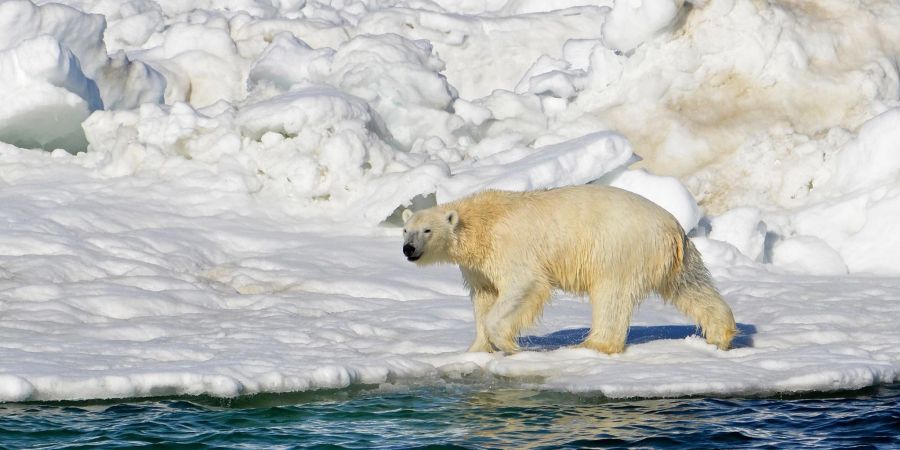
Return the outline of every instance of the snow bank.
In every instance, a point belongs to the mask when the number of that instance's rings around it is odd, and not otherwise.
[[[836,259],[837,254],[851,272],[864,272],[895,275],[900,264],[900,239],[891,230],[900,214],[900,155],[896,152],[900,131],[900,109],[895,108],[881,114],[864,123],[856,134],[845,137],[845,143],[828,154],[820,161],[817,176],[811,179],[806,198],[806,205],[786,212],[773,212],[770,219],[779,235],[787,238],[800,237],[808,242],[815,238],[815,247],[827,246],[834,250],[803,250],[819,254],[828,253],[826,267],[813,272],[840,272],[842,265]],[[791,260],[790,266],[798,267],[797,255],[785,256]],[[782,251],[795,251],[792,246],[781,246]]]
[[[188,177],[217,190],[257,194],[294,201],[285,207],[306,214],[323,214],[350,219],[364,219],[374,226],[387,218],[399,206],[408,205],[415,196],[436,193],[438,201],[445,202],[486,188],[537,189],[589,182],[628,163],[632,155],[628,142],[615,133],[597,133],[546,148],[513,147],[479,160],[465,159],[452,164],[427,153],[404,152],[388,144],[391,135],[365,101],[331,88],[307,88],[276,96],[234,111],[197,110],[181,102],[170,107],[148,104],[136,110],[95,112],[83,125],[91,147],[89,164],[109,176],[122,176],[151,172],[170,179]]]
[[[802,236],[789,237],[778,241],[772,248],[772,262],[775,266],[793,272],[820,275],[844,275],[850,272],[842,256],[824,241],[813,236],[801,235]]]
[[[559,57],[564,43],[570,39],[600,39],[600,27],[608,14],[609,8],[588,6],[567,9],[555,9],[540,15],[520,14],[501,16],[467,16],[454,13],[452,8],[448,11],[429,11],[410,8],[391,8],[376,10],[361,17],[353,32],[368,34],[397,33],[411,39],[427,39],[446,63],[445,74],[451,85],[455,87],[463,98],[472,99],[486,96],[496,89],[513,90],[530,65],[543,55]],[[472,70],[476,61],[478,69]]]
[[[810,179],[819,178],[822,159],[844,144],[841,130],[854,131],[869,119],[899,105],[900,79],[895,61],[900,39],[896,5],[883,5],[884,10],[873,14],[866,9],[834,2],[814,8],[802,2],[681,2],[662,0],[615,2],[612,9],[598,8],[596,23],[601,24],[601,35],[580,34],[578,27],[566,35],[571,38],[534,58],[511,90],[539,96],[543,107],[530,122],[529,136],[547,143],[574,138],[592,125],[602,124],[625,135],[643,159],[640,165],[657,174],[680,177],[710,214],[718,214],[739,206],[755,206],[764,209],[802,206],[806,200],[805,191]],[[617,43],[614,30],[621,30],[623,43]],[[479,96],[489,95],[490,90],[480,90]],[[546,39],[541,34],[530,39]],[[450,83],[456,80],[448,71]]]
[[[73,152],[84,150],[87,145],[79,124],[93,111],[105,108],[132,108],[142,103],[161,101],[165,81],[157,72],[142,63],[131,61],[121,53],[108,57],[103,40],[105,21],[102,16],[85,14],[68,6],[52,3],[40,7],[23,0],[11,0],[0,5],[0,75],[0,140],[23,147],[48,149],[63,148]]]
[[[75,56],[51,36],[42,35],[0,52],[0,81],[5,87],[0,93],[0,102],[4,105],[0,111],[0,140],[23,147],[54,148],[64,147],[82,151],[86,146],[86,142],[80,130],[80,123],[94,110],[102,108],[102,103],[96,83],[85,76]]]

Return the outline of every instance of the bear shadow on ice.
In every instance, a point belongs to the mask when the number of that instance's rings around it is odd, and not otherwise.
[[[692,336],[701,336],[700,328],[693,325],[659,325],[657,326],[633,326],[629,328],[626,345],[639,344],[659,340],[680,340]],[[590,328],[577,328],[557,331],[543,336],[524,336],[519,338],[519,343],[523,351],[547,351],[570,346],[576,346],[582,342],[590,332]],[[738,333],[732,342],[731,348],[748,348],[753,347],[753,336],[757,331],[755,325],[739,323],[737,325]]]

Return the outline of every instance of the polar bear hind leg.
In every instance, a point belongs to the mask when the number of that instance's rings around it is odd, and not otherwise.
[[[703,263],[700,254],[691,241],[685,239],[683,267],[673,279],[672,286],[660,292],[665,299],[672,302],[678,310],[693,320],[701,327],[704,336],[709,343],[716,345],[719,349],[726,350],[730,347],[732,339],[737,332],[736,326],[732,311],[722,298],[713,283],[709,272]]]

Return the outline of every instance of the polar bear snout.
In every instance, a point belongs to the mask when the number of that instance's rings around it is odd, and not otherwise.
[[[403,254],[407,257],[407,261],[414,262],[421,258],[422,254],[421,250],[417,250],[416,246],[411,244],[407,243],[403,247]]]

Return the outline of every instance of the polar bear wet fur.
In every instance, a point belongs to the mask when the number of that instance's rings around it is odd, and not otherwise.
[[[471,294],[475,312],[476,338],[468,351],[518,351],[517,338],[522,329],[531,325],[539,317],[554,288],[589,296],[592,308],[592,327],[582,346],[608,353],[621,352],[624,348],[633,308],[654,291],[700,325],[707,341],[726,350],[737,330],[732,312],[715,288],[699,253],[675,218],[665,210],[643,197],[617,188],[587,185],[528,192],[486,191],[449,203],[416,212],[404,211],[404,256],[418,264],[451,263],[458,265]]]

